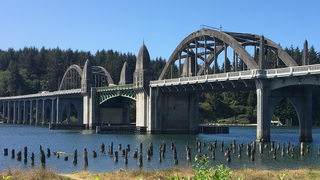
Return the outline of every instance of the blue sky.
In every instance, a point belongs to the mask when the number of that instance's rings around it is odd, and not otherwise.
[[[294,0],[288,1],[264,1],[252,0],[218,1],[214,0],[206,1],[200,1],[178,0],[174,1],[164,0],[159,1],[123,0],[110,1],[106,0],[50,0],[0,0],[0,49],[5,50],[12,47],[16,50],[26,47],[34,46],[40,49],[41,47],[67,49],[89,51],[93,54],[98,50],[111,49],[125,53],[130,52],[137,55],[144,40],[152,60],[160,56],[168,60],[171,54],[180,42],[191,33],[200,29],[201,24],[217,27],[222,26],[222,30],[245,33],[261,34],[284,47],[298,47],[302,50],[304,39],[308,40],[309,48],[313,45],[317,51],[320,51],[319,31],[320,7],[320,1],[298,1]]]

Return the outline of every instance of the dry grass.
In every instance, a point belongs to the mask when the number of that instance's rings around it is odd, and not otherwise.
[[[67,180],[67,178],[63,176],[59,175],[52,170],[50,169],[45,169],[41,168],[33,170],[26,172],[21,171],[21,169],[13,169],[8,167],[6,173],[0,173],[1,177],[3,177],[12,176],[7,180]]]
[[[28,172],[23,172],[18,169],[12,169],[14,170],[8,168],[7,172],[0,174],[2,178],[2,176],[13,176],[7,180],[21,179],[26,180],[38,180],[42,179],[47,180],[94,180],[97,176],[101,180],[136,180],[140,179],[147,180],[151,179],[160,180],[166,179],[166,177],[172,177],[178,174],[180,178],[181,177],[194,177],[194,172],[190,169],[186,169],[176,168],[164,170],[156,171],[121,171],[105,173],[91,173],[87,171],[83,171],[75,172],[71,174],[57,174],[53,171],[49,169],[44,170],[44,169],[31,170]],[[279,180],[281,175],[284,174],[284,180],[301,179],[305,180],[312,179],[320,179],[320,169],[310,169],[288,170],[287,169],[279,171],[259,170],[244,169],[246,170],[232,170],[232,179],[238,179],[239,177],[245,179],[264,180],[275,179]]]

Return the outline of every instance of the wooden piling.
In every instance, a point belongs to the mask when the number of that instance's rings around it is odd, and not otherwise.
[[[301,142],[301,150],[300,155],[303,156],[304,156],[304,144],[305,143]]]
[[[118,161],[118,151],[115,151],[114,156],[114,162],[117,163]]]
[[[150,160],[151,152],[149,147],[147,150],[147,160],[149,161]]]
[[[250,156],[251,154],[251,148],[249,147],[251,147],[249,143],[247,146],[247,150],[246,148],[247,152],[247,156]]]
[[[126,149],[125,153],[125,157],[124,162],[126,166],[128,163],[128,159],[127,155],[128,153],[128,149]]]
[[[105,153],[105,144],[103,142],[100,146],[100,152]]]
[[[140,151],[138,152],[142,153],[143,145],[144,144],[140,143]]]
[[[212,149],[211,155],[212,153],[212,159],[215,160],[215,149]]]
[[[16,156],[16,159],[19,161],[21,161],[21,151],[19,151]]]
[[[273,152],[274,150],[274,141],[271,141],[271,147],[270,151]]]
[[[231,162],[230,150],[228,148],[227,153],[227,162]]]
[[[150,155],[153,155],[153,143],[151,141],[149,147],[150,151]]]
[[[45,155],[44,151],[40,148],[41,150],[40,151],[40,155],[41,165],[44,166],[45,166]],[[40,145],[40,147],[41,147],[41,146]]]
[[[130,144],[128,144],[126,150],[127,148],[128,153],[130,150]]]
[[[24,163],[27,163],[27,146],[25,146],[24,149]]]
[[[31,158],[31,166],[34,166],[34,153],[32,151]]]
[[[261,157],[263,157],[263,142],[260,142],[259,147],[260,158]]]
[[[138,164],[140,168],[144,165],[143,164],[142,154],[140,154],[139,159],[139,164]]]
[[[119,151],[120,150],[122,149],[121,144],[118,145],[118,146]]]
[[[93,158],[96,158],[97,156],[97,154],[94,150],[93,152]]]
[[[15,151],[16,150],[12,149],[11,154],[11,158],[14,159],[15,157]]]
[[[172,151],[174,147],[174,143],[172,141],[171,145],[171,149]]]
[[[255,152],[253,147],[251,150],[250,157],[251,155],[251,161],[254,161],[254,154]]]
[[[126,150],[124,149],[122,149],[122,154],[120,155],[125,156],[126,152]]]
[[[137,158],[137,154],[138,154],[137,150],[133,152],[133,158]]]
[[[221,144],[221,152],[223,152],[224,141],[222,141]]]
[[[273,154],[273,159],[276,159],[276,149],[274,149]]]
[[[290,146],[290,142],[288,142],[287,147],[287,154],[289,154]]]
[[[74,153],[73,162],[75,164],[77,164],[77,148]],[[104,153],[104,148],[103,151]]]
[[[310,145],[307,145],[306,153],[309,153]]]
[[[4,148],[4,156],[7,156],[8,154],[8,148]]]
[[[65,156],[64,159],[64,161],[68,161],[68,156]]]
[[[87,154],[88,156],[87,150],[85,147],[84,152],[84,166],[87,167],[88,165],[88,159]]]
[[[47,152],[46,156],[49,157],[51,156],[50,150],[51,149],[47,148]]]
[[[280,150],[280,142],[278,140],[277,146],[277,150]]]
[[[113,154],[113,142],[111,142],[110,147],[110,154]]]

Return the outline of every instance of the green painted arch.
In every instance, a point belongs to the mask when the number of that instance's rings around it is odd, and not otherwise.
[[[123,97],[131,99],[136,101],[136,92],[133,90],[120,90],[118,91],[112,91],[100,92],[99,95],[99,105],[100,105],[109,100],[116,97]]]

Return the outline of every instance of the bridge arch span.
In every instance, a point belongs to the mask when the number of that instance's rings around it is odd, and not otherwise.
[[[188,36],[179,44],[170,57],[163,70],[158,80],[163,80],[170,70],[171,65],[173,65],[178,58],[195,57],[197,53],[197,58],[206,61],[195,74],[200,75],[205,71],[205,63],[208,67],[215,60],[214,53],[218,58],[218,55],[228,47],[230,47],[234,50],[235,54],[239,55],[243,62],[247,65],[248,69],[259,69],[258,65],[245,48],[247,46],[260,46],[260,42],[263,36],[253,34],[237,33],[219,31],[211,29],[203,29],[193,33]],[[297,66],[297,63],[278,45],[269,39],[264,37],[264,45],[266,49],[270,49],[289,67],[293,66]],[[193,48],[204,48],[205,52],[195,53],[189,50]],[[206,58],[204,58],[199,55],[200,54],[210,55]],[[213,43],[206,44],[201,43],[209,41],[215,42]],[[182,51],[188,55],[181,56]]]

